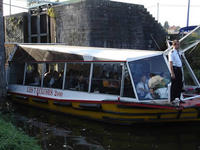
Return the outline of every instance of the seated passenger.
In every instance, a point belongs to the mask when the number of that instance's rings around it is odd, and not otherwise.
[[[110,83],[110,87],[117,88],[115,89],[120,88],[120,83],[118,78],[118,74],[116,73],[114,73],[112,79]]]
[[[25,84],[27,85],[31,85],[29,84],[34,83],[33,72],[29,71],[31,72],[27,71],[26,73],[26,77]]]
[[[33,82],[28,85],[39,86],[40,84],[40,76],[37,70],[34,70],[33,74],[32,72]]]
[[[109,79],[108,81],[109,77],[109,72],[103,71],[103,73],[101,77],[102,80],[103,78],[103,87],[109,87]]]
[[[31,83],[35,83],[35,82],[34,78],[36,74],[36,70],[37,70],[35,66],[33,65],[29,65],[27,66],[26,75],[25,84],[28,85],[33,84]]]
[[[166,84],[164,80],[164,78],[159,75],[158,75],[151,73],[150,74],[150,78],[148,83],[152,97],[156,99],[159,98],[163,97],[161,96],[162,94],[158,92],[159,90],[157,89],[166,88]]]
[[[110,75],[109,86],[108,86],[109,88],[108,91],[109,89],[108,93],[111,94],[119,95],[120,93],[120,82],[119,77],[117,72],[114,73],[113,72],[111,77]]]
[[[62,89],[63,82],[63,78],[64,72],[63,70],[58,73],[58,78],[54,86],[56,88]]]
[[[86,80],[85,80],[82,72],[81,71],[79,78],[78,76],[78,80],[77,84],[76,89],[80,91],[87,91],[87,84]]]
[[[45,87],[49,87],[49,83],[51,79],[51,78],[53,75],[54,70],[52,68],[50,71],[45,73],[44,76],[44,85]]]
[[[69,88],[75,90],[76,87],[78,82],[78,71],[74,70],[71,70],[70,73],[69,78],[69,82],[68,80],[69,84]]]
[[[50,80],[48,84],[48,87],[56,87],[57,81],[59,77],[59,73],[56,71],[54,71],[52,76],[51,76]]]
[[[143,75],[140,80],[141,81],[137,84],[136,88],[139,99],[152,99],[152,95],[151,97],[149,89],[147,82],[146,76],[144,75]]]

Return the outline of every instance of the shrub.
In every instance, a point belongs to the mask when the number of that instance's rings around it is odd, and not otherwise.
[[[15,126],[14,126],[9,122],[4,121],[0,115],[0,150],[41,150],[41,147],[37,144],[37,140],[36,140],[32,137],[30,137],[27,135],[22,131],[17,130]]]

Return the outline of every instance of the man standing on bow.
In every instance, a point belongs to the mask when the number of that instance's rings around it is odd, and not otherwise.
[[[173,48],[169,53],[168,59],[169,57],[169,62],[171,77],[171,92],[170,90],[171,94],[170,101],[173,102],[177,97],[180,100],[181,93],[183,85],[182,78],[182,65],[181,58],[179,52],[179,42],[178,40],[174,40],[172,44]]]

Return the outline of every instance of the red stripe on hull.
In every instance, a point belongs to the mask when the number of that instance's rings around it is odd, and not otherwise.
[[[119,104],[129,106],[144,107],[149,108],[164,109],[173,109],[180,110],[184,108],[181,106],[182,107],[166,106],[162,105],[148,104],[143,103],[129,102],[122,102],[115,100],[117,101],[105,101],[101,100],[103,101],[89,100],[83,100],[67,99],[57,99],[44,97],[31,95],[18,93],[12,92],[8,92],[9,94],[13,94],[18,95],[31,97],[43,99],[58,101],[66,101],[71,102],[90,103],[99,103],[103,104],[104,103],[115,104]]]

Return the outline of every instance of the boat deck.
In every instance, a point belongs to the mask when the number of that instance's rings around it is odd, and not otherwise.
[[[180,103],[180,106],[185,108],[197,106],[200,106],[200,98],[195,98],[197,99],[187,100],[186,99],[185,103]]]

